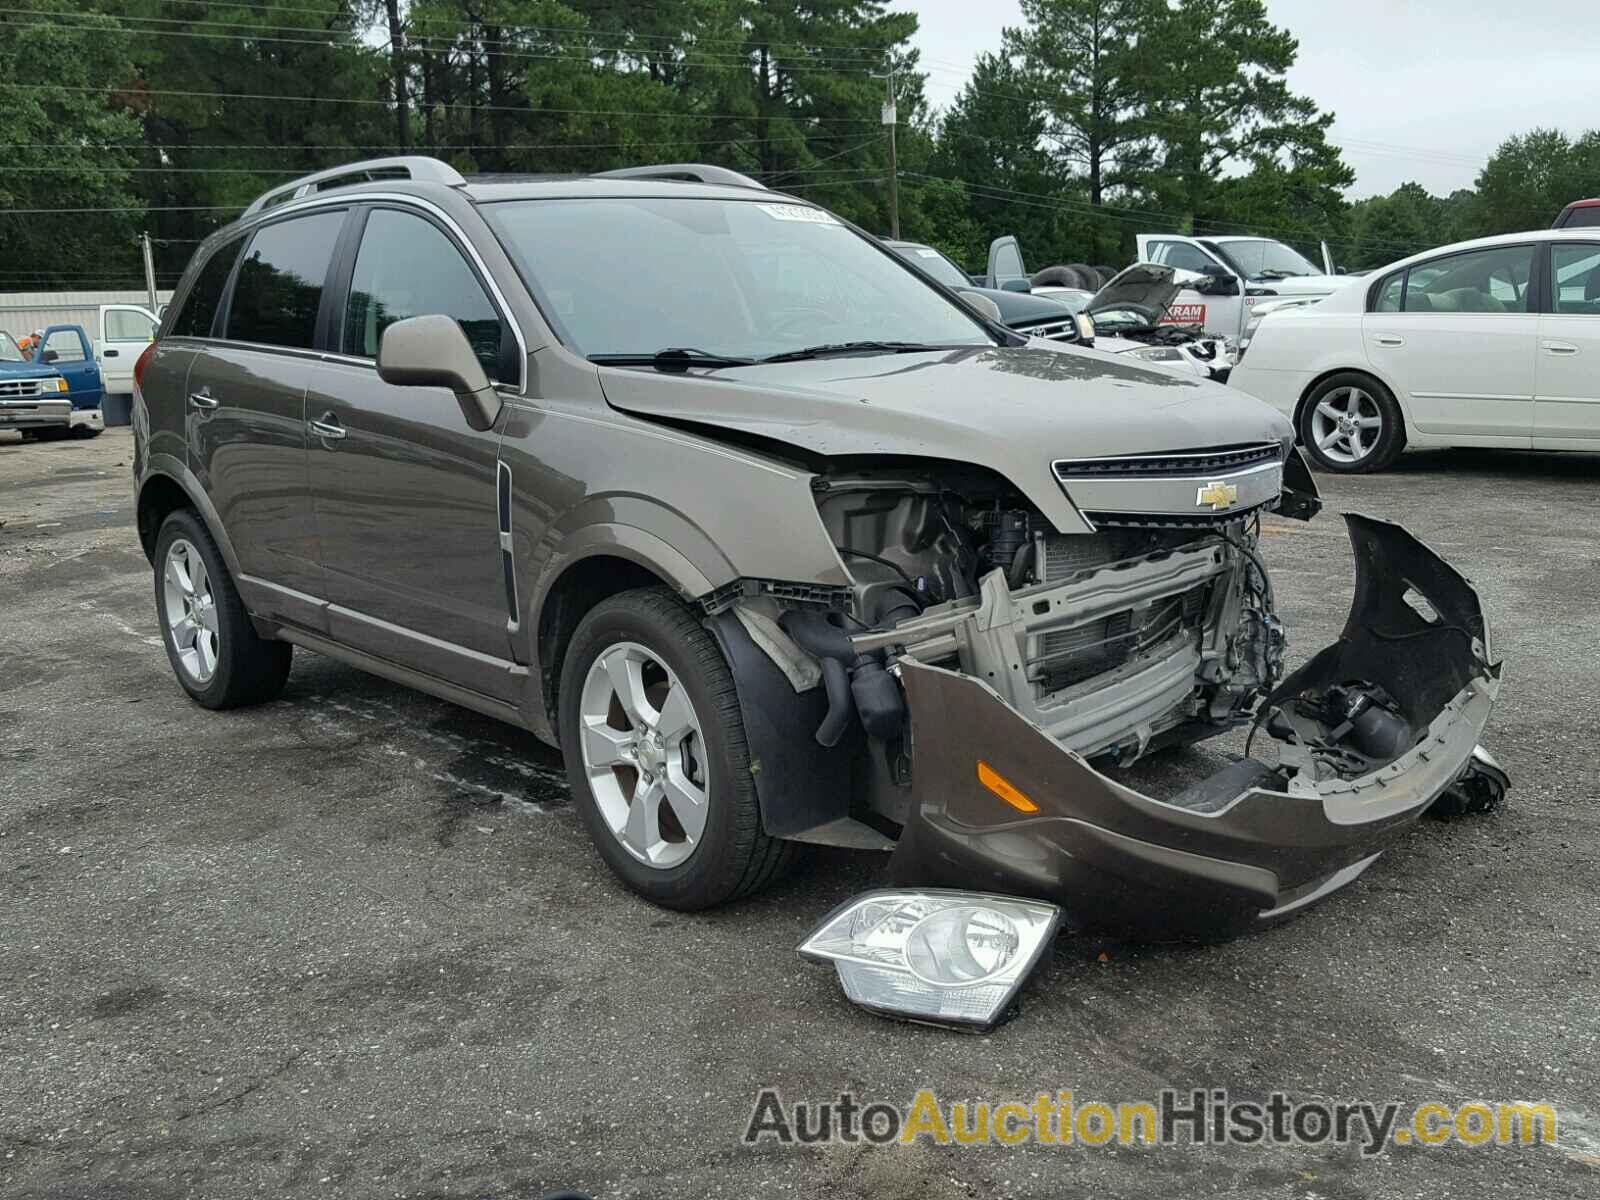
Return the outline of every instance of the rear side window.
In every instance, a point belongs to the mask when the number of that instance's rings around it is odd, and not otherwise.
[[[1384,280],[1377,291],[1373,308],[1377,312],[1400,312],[1405,272],[1399,272]]]
[[[236,238],[226,243],[215,251],[196,277],[182,308],[175,318],[172,330],[174,336],[210,337],[226,283],[243,242],[243,238]]]
[[[1507,246],[1462,253],[1411,268],[1404,296],[1404,310],[1408,312],[1487,313],[1520,313],[1529,311],[1529,282],[1534,252],[1532,246]]]
[[[226,337],[233,340],[308,349],[314,346],[317,318],[325,280],[345,216],[343,210],[293,218],[261,228],[254,236],[241,262],[230,305]]]
[[[432,223],[420,217],[388,209],[377,209],[370,214],[357,256],[343,323],[343,350],[348,354],[375,359],[383,330],[397,321],[421,315],[444,314],[457,320],[491,381],[514,382],[502,368],[503,327],[499,316],[477,278],[451,240]]]

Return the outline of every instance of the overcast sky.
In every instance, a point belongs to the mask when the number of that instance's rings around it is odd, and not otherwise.
[[[1270,19],[1299,38],[1299,58],[1289,77],[1291,86],[1337,116],[1331,135],[1358,176],[1353,196],[1386,193],[1411,179],[1440,194],[1471,185],[1479,167],[1505,137],[1543,124],[1575,133],[1600,122],[1600,0],[1266,0]],[[892,0],[890,8],[918,12],[922,29],[917,38],[932,103],[946,105],[964,83],[976,52],[998,48],[1001,26],[1020,23],[1018,0]]]

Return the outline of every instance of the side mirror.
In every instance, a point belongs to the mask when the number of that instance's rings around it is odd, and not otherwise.
[[[45,363],[53,363],[59,360],[59,353],[51,349],[42,350],[41,361]]]
[[[1005,280],[1000,284],[1001,290],[1026,294],[1031,292],[1031,285],[1028,279],[1014,278]]]
[[[443,387],[453,391],[469,426],[478,432],[492,429],[502,404],[459,324],[448,316],[436,314],[404,319],[386,327],[380,338],[377,368],[380,379],[397,386]]]

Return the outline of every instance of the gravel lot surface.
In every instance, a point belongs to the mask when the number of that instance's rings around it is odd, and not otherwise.
[[[158,639],[150,572],[134,536],[127,428],[88,442],[25,444],[0,434],[0,1197],[533,1197],[561,1185],[617,1197],[1324,1197],[1592,1197],[1600,1193],[1600,925],[1595,848],[1600,832],[1600,456],[1476,452],[1412,453],[1387,475],[1320,479],[1331,510],[1310,526],[1272,522],[1264,544],[1298,661],[1338,633],[1350,594],[1350,560],[1337,509],[1401,520],[1474,579],[1484,598],[1507,679],[1485,740],[1513,776],[1509,803],[1487,818],[1422,822],[1355,887],[1288,926],[1215,948],[1138,947],[1065,937],[1025,993],[1021,1017],[984,1038],[888,1023],[851,1008],[829,970],[800,963],[791,949],[825,910],[876,880],[880,858],[820,852],[775,891],[722,912],[690,917],[652,909],[612,882],[570,808],[558,757],[515,730],[302,651],[281,701],[220,715],[190,704],[173,680]],[[1393,1146],[1370,1158],[1352,1146],[959,1149],[740,1145],[755,1095],[769,1085],[793,1100],[839,1093],[903,1105],[924,1085],[950,1100],[1072,1090],[1079,1100],[1148,1100],[1164,1087],[1382,1102],[1545,1100],[1559,1109],[1558,1145],[1518,1148]],[[1185,751],[1150,763],[1146,780],[1194,774],[1214,752]]]

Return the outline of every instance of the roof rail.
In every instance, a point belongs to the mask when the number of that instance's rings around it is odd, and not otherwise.
[[[734,186],[766,190],[765,185],[746,175],[721,166],[690,163],[675,163],[616,169],[597,173],[596,178],[679,180],[707,184]]]
[[[462,176],[447,164],[433,157],[410,155],[360,161],[313,173],[266,191],[250,204],[243,215],[247,217],[274,205],[310,195],[326,187],[372,180],[376,178],[399,178],[458,186],[465,182]]]

